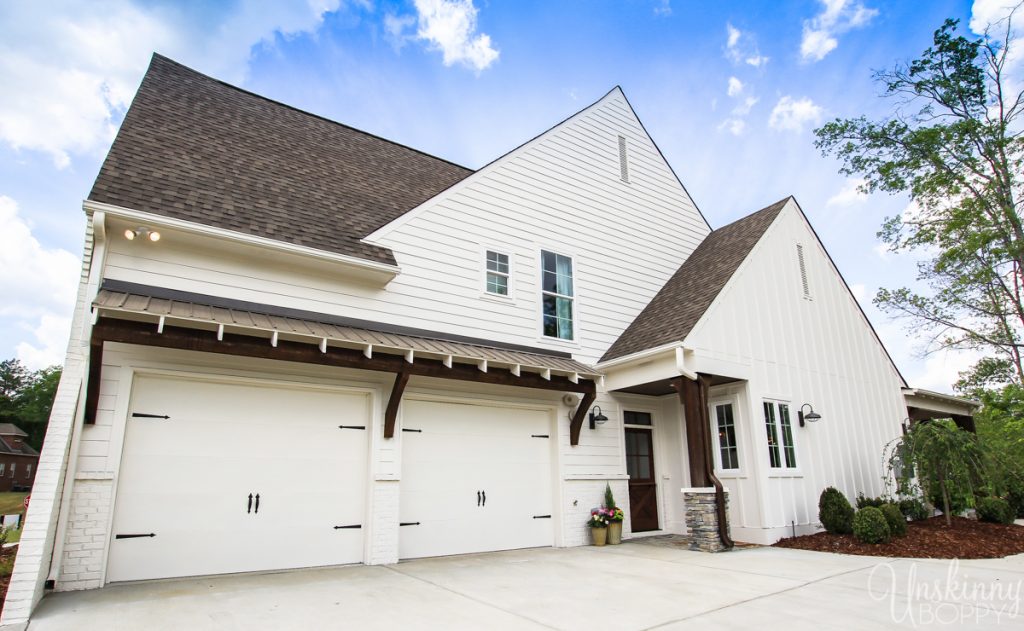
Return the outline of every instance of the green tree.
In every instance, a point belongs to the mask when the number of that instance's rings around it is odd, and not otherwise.
[[[990,26],[984,37],[973,39],[957,33],[958,21],[949,19],[934,34],[933,43],[920,57],[874,76],[893,105],[892,115],[879,121],[861,117],[835,120],[816,130],[816,145],[824,155],[834,155],[842,161],[841,173],[864,177],[863,191],[909,194],[916,210],[886,220],[878,235],[895,251],[916,250],[930,257],[918,265],[918,278],[927,290],[920,292],[905,287],[879,290],[874,301],[884,311],[907,320],[910,327],[930,335],[929,349],[982,349],[988,356],[967,378],[975,383],[1024,382],[1024,227],[1020,218],[1024,162],[1021,116],[1024,106],[1024,92],[1014,91],[1006,70],[1014,33],[1012,15]]]
[[[41,448],[61,373],[61,367],[52,367],[33,372],[29,370],[16,358],[0,362],[0,422],[15,424],[28,434],[26,442],[37,450]]]
[[[976,435],[960,428],[950,420],[937,420],[917,423],[901,438],[896,441],[892,448],[889,463],[901,494],[912,495],[918,487],[926,498],[935,498],[945,517],[947,525],[951,525],[951,508],[955,498],[973,499],[976,489],[986,488],[990,484],[989,465],[984,451]]]

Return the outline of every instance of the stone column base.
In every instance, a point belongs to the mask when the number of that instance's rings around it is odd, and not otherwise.
[[[689,549],[694,551],[711,552],[720,552],[727,549],[722,543],[719,535],[717,510],[715,498],[715,490],[712,486],[705,488],[683,488],[685,519],[690,540]],[[728,511],[728,490],[725,491],[726,508]]]

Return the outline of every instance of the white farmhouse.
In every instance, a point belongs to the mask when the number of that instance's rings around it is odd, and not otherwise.
[[[353,563],[388,564],[410,558],[539,546],[578,546],[588,542],[585,520],[609,483],[626,515],[625,534],[688,533],[697,549],[728,549],[733,540],[763,544],[817,529],[817,497],[825,485],[876,496],[882,489],[881,451],[907,420],[937,413],[970,418],[969,401],[909,390],[795,200],[790,197],[720,229],[711,229],[618,88],[547,132],[475,171],[250,93],[156,55],[83,208],[89,219],[74,326],[2,622],[23,623],[46,590],[96,589],[112,582]]]

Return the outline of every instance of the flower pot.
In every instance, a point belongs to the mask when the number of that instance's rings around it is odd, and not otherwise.
[[[591,529],[593,539],[593,545],[598,546],[602,546],[606,545],[608,530],[608,528],[601,528],[595,527]]]
[[[622,522],[616,521],[610,523],[607,529],[608,530],[607,537],[607,543],[610,545],[616,545],[621,544],[622,526]]]

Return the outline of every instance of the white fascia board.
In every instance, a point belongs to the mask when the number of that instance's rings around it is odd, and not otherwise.
[[[609,360],[604,362],[600,362],[594,366],[598,371],[605,372],[609,369],[647,359],[649,359],[670,351],[674,352],[677,348],[682,349],[686,352],[691,350],[683,346],[682,341],[676,341],[660,346],[636,352],[632,354]]]
[[[905,397],[919,397],[941,401],[949,404],[962,406],[973,409],[980,408],[983,404],[979,401],[933,391],[915,388],[903,388],[903,393]]]
[[[375,231],[360,241],[368,244],[381,246],[380,240],[409,221],[413,219],[432,206],[437,199],[455,193],[472,184],[483,174],[497,168],[540,142],[550,134],[617,95],[625,97],[620,87],[618,85],[598,100],[533,138],[506,153],[472,173],[467,177],[408,211]]]
[[[83,207],[87,213],[101,212],[110,217],[116,217],[137,222],[149,226],[166,228],[290,253],[313,258],[383,275],[397,276],[401,271],[399,266],[362,259],[351,256],[293,244],[263,237],[241,233],[203,224],[178,219],[89,200],[84,200]]]

